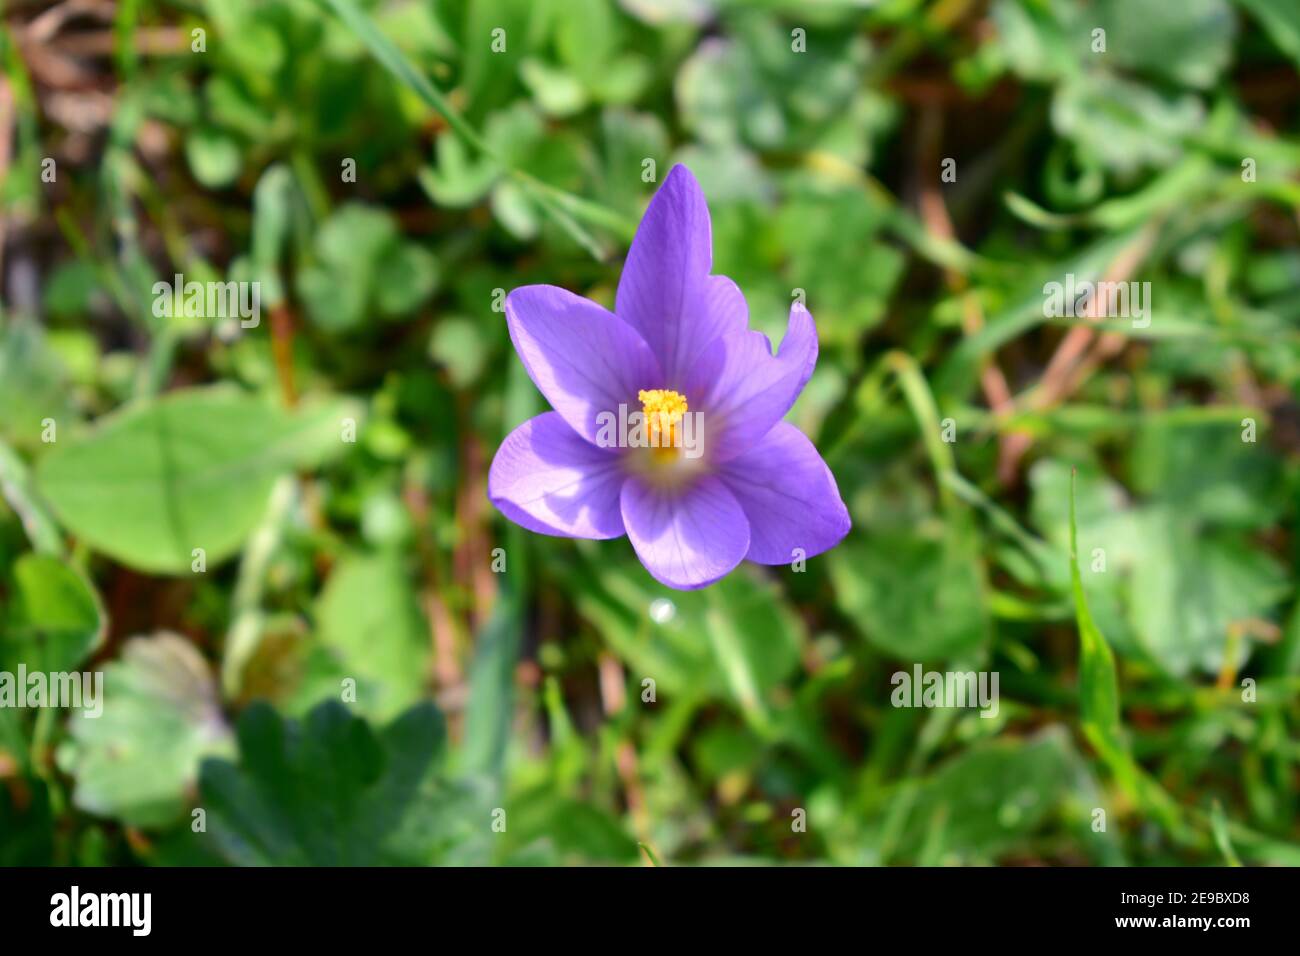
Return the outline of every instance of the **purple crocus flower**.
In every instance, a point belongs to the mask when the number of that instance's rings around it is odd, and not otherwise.
[[[830,549],[847,534],[851,521],[832,474],[809,439],[783,419],[812,373],[819,348],[812,316],[800,303],[793,306],[783,342],[775,356],[766,335],[748,329],[748,309],[740,289],[729,278],[712,275],[711,221],[703,194],[690,170],[675,165],[652,200],[634,238],[616,294],[615,313],[560,288],[539,284],[513,290],[504,304],[511,340],[529,375],[554,409],[523,423],[504,440],[490,468],[488,495],[505,516],[528,530],[558,536],[607,539],[627,534],[641,562],[656,580],[676,589],[697,589],[719,580],[746,558],[761,564],[786,564]],[[642,441],[610,441],[611,424],[640,416]],[[682,440],[692,430],[697,448]]]

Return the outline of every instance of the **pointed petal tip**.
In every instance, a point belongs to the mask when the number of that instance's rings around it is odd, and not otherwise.
[[[697,190],[700,190],[698,181],[689,167],[681,163],[674,163],[665,177],[664,181],[660,188],[665,188],[671,183],[676,183],[680,181],[680,185],[686,187],[693,187]]]
[[[590,443],[596,444],[601,412],[615,413],[620,404],[629,402],[641,389],[657,387],[663,376],[650,348],[635,329],[598,304],[557,286],[531,285],[514,289],[505,302],[506,323],[514,349],[533,383],[575,431]]]
[[[697,210],[702,212],[706,227],[708,227],[708,215],[707,200],[699,183],[692,171],[685,165],[679,163],[673,165],[652,196],[646,215],[649,216],[651,208],[658,207],[671,208],[678,211],[687,220],[694,218]],[[711,234],[710,236],[710,260],[711,264]]]
[[[746,560],[765,565],[789,565],[796,557],[810,558],[836,547],[852,529],[851,518],[834,477],[811,441],[793,425],[781,421],[746,453],[725,464],[721,474],[724,481],[740,503],[749,521],[751,534]]]
[[[739,316],[741,326],[748,312],[738,292],[712,283],[712,229],[706,197],[689,168],[680,164],[673,166],[651,198],[631,244],[615,296],[615,314],[637,331],[649,346],[668,382],[681,380],[704,345],[723,332],[735,328]]]

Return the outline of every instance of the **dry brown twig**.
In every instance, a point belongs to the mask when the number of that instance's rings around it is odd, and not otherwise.
[[[933,175],[924,174],[920,177],[919,198],[920,215],[930,233],[946,241],[956,241],[956,233],[938,182]],[[963,333],[968,336],[978,333],[984,326],[984,315],[977,295],[970,289],[968,279],[956,270],[944,269],[944,281],[950,291],[961,296]],[[1012,398],[1010,388],[994,356],[990,356],[983,362],[980,374],[981,387],[990,409],[999,417],[1012,412]],[[941,136],[941,112],[937,106],[930,105],[923,111],[921,124],[922,168],[930,172],[937,168],[937,149]],[[1000,468],[999,477],[1005,484],[1008,479]]]
[[[643,843],[649,843],[650,825],[643,788],[640,781],[638,756],[631,738],[625,735],[618,741],[615,751],[615,763],[635,832]],[[605,716],[613,717],[626,707],[626,675],[623,667],[616,657],[607,652],[600,655],[598,661],[598,674],[602,705]]]
[[[68,21],[77,16],[88,16],[111,24],[115,13],[115,4],[106,0],[66,0],[46,10],[30,20],[23,31],[26,38],[35,42],[46,43],[53,39]]]
[[[1083,385],[1097,369],[1122,351],[1127,342],[1127,336],[1113,332],[1099,334],[1095,327],[1081,324],[1072,327],[1058,345],[1037,386],[1016,397],[1014,406],[1042,412],[1057,405]],[[1158,223],[1150,223],[1124,247],[1103,273],[1100,282],[1125,283],[1135,274],[1150,251],[1159,232]],[[1022,431],[1006,435],[999,464],[1000,472],[1004,467],[1013,475],[1033,442],[1032,436]],[[1097,322],[1101,317],[1101,296],[1092,296],[1084,316],[1086,321]]]

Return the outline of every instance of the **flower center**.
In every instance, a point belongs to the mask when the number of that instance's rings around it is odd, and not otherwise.
[[[642,408],[651,445],[660,449],[674,447],[676,436],[676,427],[688,410],[688,405],[684,396],[678,392],[666,389],[639,390],[638,399],[642,404]]]

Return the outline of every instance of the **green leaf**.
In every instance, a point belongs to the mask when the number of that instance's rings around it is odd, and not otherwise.
[[[576,569],[566,587],[572,594],[579,613],[600,632],[612,651],[638,672],[650,675],[661,685],[671,684],[681,695],[722,694],[723,687],[707,644],[695,639],[690,626],[681,624],[679,596],[689,601],[688,592],[679,594],[647,585],[639,569],[610,564],[591,568],[590,575],[585,568]]]
[[[1132,619],[1143,645],[1171,674],[1181,676],[1197,670],[1216,674],[1224,665],[1233,631],[1253,619],[1268,619],[1290,590],[1285,570],[1271,555],[1250,545],[1241,535],[1199,528],[1169,507],[1150,507],[1139,516],[1145,552],[1133,569],[1130,592]],[[1242,663],[1242,648],[1237,648],[1231,664],[1235,667]]]
[[[1237,21],[1227,0],[1180,0],[1176,4],[1160,0],[1094,0],[1086,9],[1081,21],[1090,22],[1106,30],[1106,62],[1113,61],[1118,69],[1145,74],[1157,79],[1200,89],[1211,87],[1231,62],[1236,33]]]
[[[1219,801],[1215,800],[1212,805],[1210,817],[1213,838],[1227,865],[1233,867],[1241,867],[1242,863],[1235,850],[1229,830],[1229,822]]]
[[[1077,510],[1075,524],[1084,594],[1099,628],[1121,654],[1139,654],[1139,642],[1125,613],[1129,575],[1146,552],[1133,502],[1125,489],[1092,464],[1082,463],[1075,468],[1051,458],[1036,462],[1028,475],[1032,492],[1031,513],[1034,523],[1057,548],[1052,554],[1073,553],[1076,545],[1072,543],[1070,509],[1073,501]],[[1063,594],[1071,593],[1071,569],[1053,561],[1051,583]]]
[[[770,692],[787,680],[798,667],[800,649],[805,639],[804,630],[798,618],[780,598],[779,593],[773,586],[743,574],[732,574],[708,590],[701,630],[708,635],[717,668],[721,673],[729,695],[746,718],[759,732],[770,735],[773,731]]]
[[[1037,81],[1060,79],[1105,71],[1136,73],[1159,81],[1208,89],[1231,63],[1237,22],[1225,0],[1181,0],[1177,4],[1158,0],[1055,0],[1051,3],[1037,3],[1026,0],[998,0],[993,9],[999,54],[1018,75]],[[1096,50],[1094,30],[1104,30],[1105,50]]]
[[[1141,431],[1132,459],[1133,485],[1149,499],[1135,515],[1142,555],[1133,564],[1129,594],[1130,616],[1141,643],[1171,674],[1182,675],[1197,669],[1216,674],[1224,665],[1233,633],[1252,620],[1271,620],[1275,607],[1289,593],[1286,571],[1269,552],[1258,547],[1247,533],[1275,525],[1287,507],[1288,491],[1280,464],[1265,444],[1242,442],[1238,425],[1194,421],[1177,425],[1150,422]],[[1247,641],[1236,647],[1232,666],[1239,666],[1250,647]]]
[[[1250,530],[1266,528],[1278,521],[1288,506],[1288,492],[1280,462],[1265,443],[1243,442],[1237,422],[1205,422],[1192,419],[1173,425],[1151,418],[1139,433],[1132,460],[1133,483],[1136,490],[1166,503],[1181,519],[1216,528]]]
[[[445,370],[450,384],[457,389],[466,388],[472,385],[484,369],[491,355],[489,341],[481,323],[465,317],[447,316],[440,320],[430,336],[428,351],[430,358]]]
[[[231,737],[220,708],[211,668],[190,642],[174,633],[128,641],[119,660],[104,670],[102,715],[92,718],[85,709],[69,719],[70,743],[58,753],[59,768],[75,777],[74,803],[84,811],[138,826],[162,826],[175,822],[183,813],[203,756],[229,751]]]
[[[204,6],[208,16],[217,29],[221,42],[215,45],[219,56],[243,74],[253,76],[274,74],[280,67],[286,56],[285,45],[266,10],[254,4],[229,0],[205,0]]]
[[[29,669],[47,672],[69,672],[74,670],[98,648],[104,637],[106,622],[99,599],[90,583],[78,572],[57,558],[45,555],[25,554],[13,566],[9,602],[0,618],[0,668],[11,670],[20,662]]]
[[[42,554],[62,555],[63,551],[62,537],[56,523],[45,502],[40,499],[35,490],[29,468],[21,458],[4,442],[0,440],[0,494],[20,520],[33,549]]]
[[[186,139],[185,152],[190,168],[198,182],[209,189],[220,189],[229,186],[237,179],[242,167],[242,158],[239,145],[234,139],[213,129],[201,128],[192,132]]]
[[[995,28],[994,41],[1002,59],[1018,76],[1037,81],[1054,80],[1073,72],[1086,46],[1081,35],[1071,36],[1061,21],[1059,7],[1055,12],[1049,5],[1027,3],[1016,0],[996,0],[991,11],[991,20]]]
[[[470,694],[466,709],[466,733],[460,755],[460,767],[467,772],[481,774],[499,780],[504,764],[514,710],[514,678],[523,631],[519,597],[508,590],[499,599],[487,624],[475,638],[475,651],[469,675]]]
[[[472,5],[467,17],[465,83],[476,109],[500,105],[501,92],[513,83],[513,65],[521,52],[521,41],[527,42],[535,9],[516,0],[493,0]],[[506,163],[491,144],[467,120],[449,106],[446,98],[402,53],[352,0],[324,0],[355,33],[382,65],[442,115],[465,143],[496,162]],[[599,261],[608,258],[609,250],[581,224],[584,220],[630,237],[631,227],[621,215],[541,181],[512,164],[512,175],[561,229]],[[506,30],[507,48],[500,56],[491,52],[492,30]]]
[[[1105,73],[1088,73],[1063,84],[1052,106],[1052,122],[1058,133],[1072,141],[1079,152],[1109,169],[1122,173],[1131,173],[1146,167],[1169,167],[1183,155],[1183,139],[1196,131],[1205,122],[1205,110],[1198,98],[1192,94],[1160,91],[1130,80]]]
[[[1233,0],[1237,5],[1247,11],[1264,26],[1265,30],[1280,49],[1300,66],[1300,6],[1275,0]]]
[[[359,203],[348,203],[337,210],[317,231],[314,247],[315,261],[298,273],[298,290],[314,323],[334,332],[354,329],[376,316],[393,317],[405,314],[419,306],[435,289],[439,275],[437,258],[420,246],[404,241],[391,212]]]
[[[1077,528],[1084,590],[1095,617],[1118,651],[1149,659],[1173,676],[1195,672],[1218,673],[1229,655],[1238,667],[1252,647],[1229,637],[1250,633],[1259,621],[1270,621],[1287,592],[1286,571],[1269,552],[1256,546],[1245,532],[1273,522],[1286,499],[1277,464],[1261,446],[1239,442],[1235,426],[1196,423],[1174,426],[1147,425],[1132,460],[1136,486],[1149,494],[1141,504],[1133,502],[1122,488],[1089,465],[1079,473]],[[1067,499],[1064,466],[1044,460],[1031,473],[1035,522],[1058,542],[1066,520],[1061,508]]]
[[[846,541],[826,556],[839,605],[871,644],[899,660],[934,661],[965,655],[983,646],[989,635],[979,563],[978,540],[972,524],[956,511],[947,525],[920,530],[883,531],[867,539]]]
[[[639,217],[653,183],[642,182],[646,159],[654,161],[657,175],[668,168],[668,137],[663,123],[655,114],[634,112],[619,108],[607,108],[602,112],[600,122],[602,143],[599,197],[606,205],[632,217]],[[715,270],[721,272],[720,266],[715,262]]]
[[[314,246],[315,260],[299,272],[297,279],[299,292],[313,321],[329,331],[336,332],[358,326],[369,317],[369,306],[374,299],[380,263],[400,242],[400,235],[393,217],[386,211],[359,203],[348,203],[338,209],[317,229]]]
[[[902,846],[911,848],[914,860],[922,851],[938,861],[981,863],[993,861],[999,854],[1024,843],[1068,794],[1073,763],[1071,748],[1065,735],[1055,728],[1029,740],[1001,740],[975,746],[946,763],[923,783],[912,809]]]
[[[801,620],[782,602],[778,588],[741,569],[706,590],[677,592],[661,588],[637,565],[626,569],[604,568],[598,572],[601,588],[581,587],[577,599],[581,612],[596,624],[613,650],[641,675],[653,677],[666,695],[670,689],[674,698],[708,697],[733,701],[758,728],[770,731],[770,694],[796,670],[805,633]]]
[[[440,268],[436,256],[423,247],[414,243],[401,243],[379,262],[376,274],[377,285],[376,304],[381,314],[387,317],[396,317],[410,313],[423,303],[434,291],[440,279]]]
[[[483,149],[484,145],[480,136],[450,105],[442,93],[404,56],[400,50],[356,4],[353,0],[323,0],[359,38],[381,64],[403,83],[417,93],[423,101],[442,115],[457,134],[477,149]],[[483,49],[488,51],[490,38],[486,30],[483,36]]]
[[[786,200],[772,226],[784,238],[787,250],[789,285],[807,289],[808,306],[817,319],[823,345],[836,340],[852,340],[882,320],[904,268],[904,255],[884,242],[883,232],[888,222],[888,210],[859,189],[842,189],[826,194],[796,194]]]
[[[605,864],[631,864],[637,860],[637,842],[625,831],[616,818],[584,799],[569,798],[547,791],[529,791],[511,801],[515,808],[509,817],[508,833],[510,846],[514,851],[507,863],[513,863],[517,858],[524,862],[551,866]]]
[[[335,400],[292,414],[235,388],[216,387],[182,390],[102,418],[84,438],[61,440],[39,463],[35,481],[62,523],[92,546],[128,566],[152,572],[189,573],[196,548],[204,548],[209,566],[237,552],[263,513],[274,479],[294,468],[310,468],[343,451],[342,420],[359,414],[349,403]]]
[[[47,422],[54,422],[56,436],[65,436],[77,427],[80,417],[70,399],[66,373],[48,344],[40,325],[24,320],[12,320],[0,326],[0,420],[0,437],[20,448],[43,447],[42,438],[48,436]]]
[[[586,91],[578,79],[568,72],[539,59],[527,58],[520,65],[520,75],[542,109],[552,116],[563,117],[579,112],[587,105]]]
[[[460,44],[463,68],[463,88],[468,102],[467,113],[480,117],[510,101],[519,88],[518,71],[534,45],[538,32],[536,28],[547,12],[547,5],[523,0],[480,0],[467,7]]]
[[[0,783],[0,833],[4,833],[4,839],[0,841],[0,867],[37,866],[50,866],[54,864],[54,816],[51,805],[48,786],[41,778],[21,776]]]
[[[456,137],[440,137],[435,144],[435,161],[433,165],[422,170],[419,177],[421,184],[431,199],[442,207],[463,208],[475,205],[482,200],[502,173],[502,167],[497,161],[489,158],[473,160],[463,140]]]
[[[740,142],[760,150],[811,150],[822,146],[855,159],[862,156],[867,144],[862,76],[869,54],[865,39],[851,30],[825,31],[809,36],[807,52],[791,58],[789,29],[772,17],[757,15],[740,20],[732,34],[699,44],[677,73],[675,91],[681,121],[699,142],[714,146]]]
[[[1156,782],[1149,777],[1134,760],[1122,731],[1120,698],[1114,657],[1105,638],[1093,619],[1083,589],[1077,557],[1077,527],[1074,488],[1072,480],[1070,514],[1070,566],[1077,627],[1080,639],[1080,716],[1083,731],[1130,799],[1147,809],[1177,838],[1187,839],[1177,806]]]
[[[445,749],[445,728],[439,712],[430,704],[417,706],[378,733],[336,701],[317,706],[302,722],[285,720],[266,704],[254,704],[241,717],[238,728],[239,762],[205,761],[200,776],[198,804],[207,811],[207,831],[192,838],[210,857],[234,865],[312,865],[319,866],[418,865],[481,861],[492,822],[489,807],[475,812],[472,792],[446,782],[440,775]]]
[[[408,707],[421,696],[427,677],[430,638],[400,553],[386,551],[371,555],[349,555],[333,568],[315,610],[318,643],[329,659],[327,680],[319,674],[311,687],[321,690],[327,682],[333,695],[338,695],[341,678],[355,679],[358,708],[365,714],[385,721]]]
[[[284,165],[276,164],[267,168],[258,181],[253,193],[253,216],[249,267],[255,281],[261,284],[263,307],[273,308],[282,303],[285,294],[281,268],[283,258],[295,233],[295,224],[302,222],[305,205],[290,170]]]
[[[1103,635],[1094,622],[1084,593],[1077,553],[1077,526],[1074,483],[1072,478],[1070,502],[1070,558],[1071,584],[1080,641],[1080,696],[1081,718],[1086,733],[1104,746],[1119,751],[1126,749],[1121,733],[1118,685],[1113,654]]]

